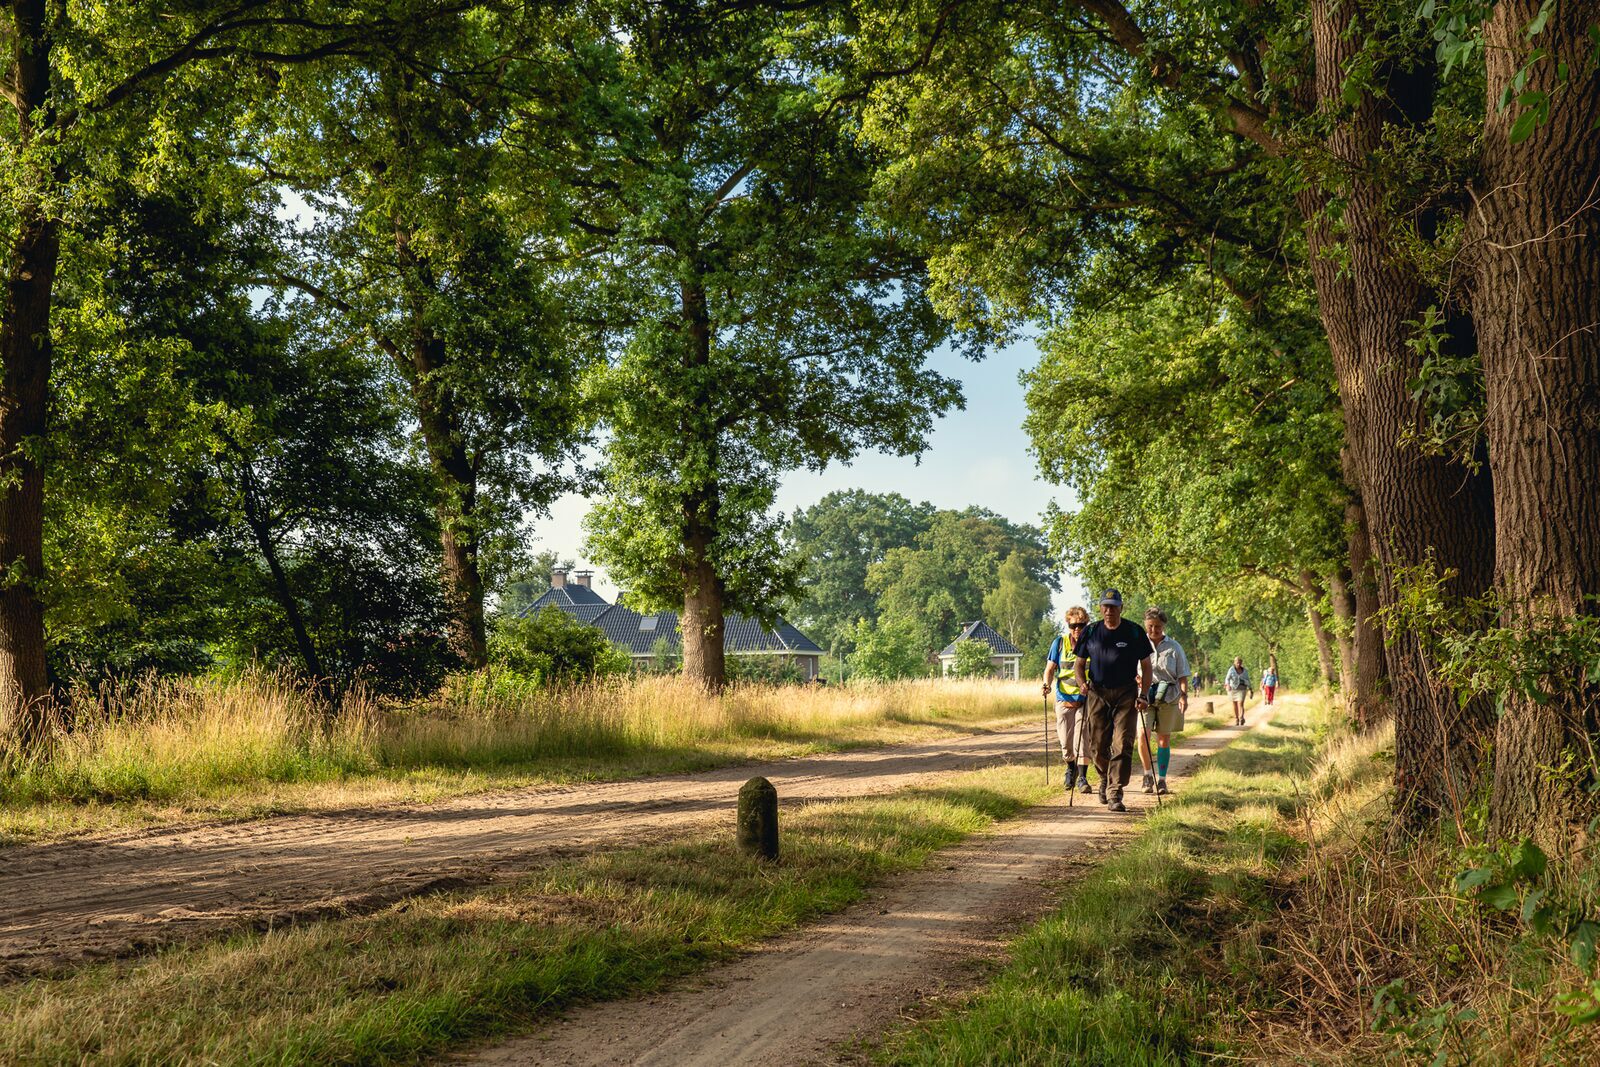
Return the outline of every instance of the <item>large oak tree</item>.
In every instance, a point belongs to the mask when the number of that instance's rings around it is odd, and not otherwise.
[[[797,572],[771,508],[779,474],[797,468],[820,469],[870,448],[908,454],[920,451],[935,417],[960,400],[956,383],[926,367],[925,357],[945,334],[926,297],[923,265],[915,249],[866,210],[878,155],[862,141],[849,113],[830,96],[842,56],[839,29],[765,6],[708,2],[620,3],[598,38],[573,43],[574,60],[591,80],[584,106],[581,182],[590,191],[574,223],[594,238],[589,267],[603,280],[596,294],[597,314],[612,329],[614,359],[589,392],[610,423],[605,468],[610,493],[589,516],[591,555],[610,569],[640,606],[681,607],[686,674],[714,687],[724,681],[723,620],[727,609],[766,615],[796,588]]]

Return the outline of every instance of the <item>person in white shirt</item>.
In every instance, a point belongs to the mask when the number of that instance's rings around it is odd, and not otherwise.
[[[1144,614],[1145,629],[1154,651],[1151,656],[1152,684],[1149,702],[1141,717],[1140,754],[1144,770],[1144,792],[1169,793],[1166,780],[1171,754],[1171,736],[1182,731],[1188,704],[1190,668],[1184,650],[1174,638],[1165,634],[1167,618],[1161,609],[1152,607]],[[1150,736],[1153,732],[1156,739],[1156,751],[1152,760]]]

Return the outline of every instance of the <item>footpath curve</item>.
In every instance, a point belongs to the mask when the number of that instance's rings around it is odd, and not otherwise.
[[[368,911],[416,893],[479,884],[508,877],[557,855],[639,843],[709,823],[730,826],[739,784],[756,773],[771,779],[785,804],[897,792],[935,775],[1008,762],[1040,752],[1041,726],[1033,725],[875,749],[728,767],[701,773],[561,788],[540,787],[473,795],[435,804],[307,814],[241,822],[140,831],[5,850],[0,864],[0,979],[14,979],[240,927],[264,927],[324,916]]]
[[[1071,867],[1135,832],[1141,811],[1154,809],[1158,798],[1138,792],[1138,763],[1126,815],[1111,814],[1092,796],[1079,795],[1071,808],[1062,795],[940,854],[930,866],[899,877],[846,911],[754,949],[751,954],[655,995],[583,1006],[523,1038],[449,1058],[448,1063],[487,1067],[636,1065],[640,1067],[766,1067],[839,1062],[839,1048],[883,1033],[909,1006],[949,988],[971,983],[973,962],[999,955],[1008,936],[1057,907],[1060,880]],[[1246,728],[1222,727],[1187,740],[1175,751],[1170,777],[1177,792],[1207,756],[1270,719],[1272,712],[1259,706],[1249,713]]]

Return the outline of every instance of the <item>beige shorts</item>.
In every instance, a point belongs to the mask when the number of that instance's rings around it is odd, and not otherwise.
[[[1145,732],[1161,735],[1173,735],[1181,732],[1184,727],[1185,717],[1181,704],[1176,701],[1150,706],[1141,716],[1141,725]]]

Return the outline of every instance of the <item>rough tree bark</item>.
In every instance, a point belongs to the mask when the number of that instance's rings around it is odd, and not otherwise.
[[[1489,479],[1449,460],[1400,446],[1405,429],[1419,425],[1420,414],[1406,384],[1420,366],[1420,355],[1406,344],[1432,296],[1397,250],[1399,236],[1386,210],[1384,188],[1373,176],[1368,162],[1391,143],[1390,135],[1425,118],[1431,108],[1432,67],[1429,62],[1377,71],[1381,92],[1366,92],[1353,109],[1343,103],[1344,82],[1374,23],[1365,4],[1320,0],[1312,6],[1316,102],[1334,120],[1324,147],[1341,174],[1336,188],[1312,188],[1298,198],[1307,226],[1312,269],[1345,413],[1350,452],[1378,566],[1379,594],[1384,603],[1394,603],[1397,567],[1427,563],[1455,571],[1451,593],[1476,594],[1490,586],[1494,539]],[[1396,825],[1417,825],[1442,812],[1459,813],[1481,770],[1482,750],[1494,720],[1486,700],[1461,706],[1437,685],[1427,653],[1414,634],[1395,633],[1388,664],[1396,735]],[[1335,197],[1339,200],[1338,225],[1327,210]]]
[[[724,584],[717,572],[710,552],[717,536],[720,498],[717,482],[713,479],[710,484],[689,495],[684,504],[684,561],[682,571],[684,606],[680,622],[685,675],[714,691],[722,689],[726,681],[724,634]],[[684,319],[688,348],[685,356],[694,366],[709,366],[711,331],[706,292],[697,279],[685,281],[681,288],[681,309]],[[707,470],[717,470],[718,445],[713,424],[711,440],[699,442],[708,455]]]
[[[1476,269],[1471,302],[1485,374],[1489,452],[1495,473],[1496,575],[1510,625],[1539,632],[1598,609],[1588,597],[1600,593],[1600,521],[1596,481],[1600,468],[1600,132],[1600,80],[1586,34],[1597,19],[1591,4],[1557,3],[1540,35],[1529,42],[1523,30],[1541,9],[1538,0],[1500,0],[1485,28],[1489,94],[1482,175],[1470,246]],[[1581,665],[1571,664],[1540,681],[1557,698],[1544,704],[1510,693],[1497,733],[1490,829],[1508,837],[1531,835],[1556,850],[1573,846],[1598,807],[1593,793],[1600,679],[1580,677]],[[1550,55],[1528,67],[1524,93],[1548,93],[1549,118],[1515,145],[1509,133],[1522,108],[1498,109],[1499,92],[1523,68],[1535,44]],[[1556,61],[1567,64],[1570,80],[1558,85]]]
[[[60,248],[59,222],[48,211],[46,194],[54,164],[42,150],[51,126],[49,17],[45,0],[19,0],[11,5],[12,31],[9,96],[16,113],[17,154],[24,164],[5,179],[14,185],[17,208],[6,256],[4,301],[0,308],[0,566],[6,579],[0,583],[0,747],[34,748],[45,732],[50,694],[45,654],[44,609],[38,584],[43,574],[43,472],[30,445],[46,432],[51,365],[50,310]]]

